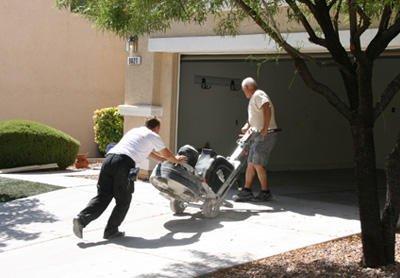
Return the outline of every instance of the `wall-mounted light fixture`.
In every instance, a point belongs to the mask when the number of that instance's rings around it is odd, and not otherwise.
[[[128,61],[127,59],[128,65],[140,65],[142,61],[142,60],[141,56],[137,55],[138,49],[138,36],[134,35],[135,36],[129,36],[126,42],[126,50],[128,53]]]
[[[135,36],[129,36],[126,41],[126,50],[130,55],[138,51],[138,38],[135,34]]]

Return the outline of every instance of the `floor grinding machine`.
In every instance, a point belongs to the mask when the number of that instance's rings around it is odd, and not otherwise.
[[[250,129],[244,136],[237,141],[237,146],[233,153],[227,158],[216,154],[212,149],[203,149],[200,155],[195,148],[189,145],[184,146],[179,149],[178,154],[185,155],[188,159],[187,163],[183,165],[179,165],[168,162],[163,162],[157,165],[150,176],[150,181],[161,193],[165,197],[170,200],[170,208],[176,214],[182,214],[187,206],[200,208],[204,217],[212,218],[217,216],[221,206],[234,207],[231,203],[225,200],[225,198],[229,190],[235,183],[241,172],[245,166],[248,155],[248,149],[251,142],[258,133]]]

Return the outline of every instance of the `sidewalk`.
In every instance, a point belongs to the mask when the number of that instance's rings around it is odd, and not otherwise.
[[[109,241],[102,240],[103,229],[113,206],[111,205],[99,219],[91,223],[84,231],[84,241],[72,236],[72,218],[95,195],[95,180],[66,177],[62,174],[46,178],[44,174],[39,178],[67,184],[68,188],[25,199],[18,200],[0,205],[0,261],[2,265],[2,276],[9,277],[112,277],[189,277],[210,272],[217,269],[258,259],[313,244],[360,232],[357,209],[353,206],[295,198],[298,190],[289,196],[277,195],[275,200],[264,205],[236,203],[232,209],[224,209],[216,219],[204,219],[196,215],[198,209],[188,209],[188,214],[180,217],[172,215],[167,201],[149,183],[137,182],[130,210],[120,230],[126,231],[126,237]]]

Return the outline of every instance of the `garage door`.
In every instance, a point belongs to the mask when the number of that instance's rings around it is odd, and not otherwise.
[[[271,157],[270,168],[274,170],[319,169],[347,168],[352,166],[352,144],[350,131],[346,120],[340,115],[323,98],[306,88],[303,82],[295,73],[293,64],[290,60],[272,61],[265,62],[261,65],[253,60],[239,57],[232,59],[228,59],[215,56],[208,56],[200,59],[196,56],[187,56],[182,58],[181,65],[178,118],[178,145],[191,144],[198,148],[211,147],[221,154],[228,155],[233,150],[240,128],[245,122],[247,118],[247,101],[240,89],[240,80],[248,76],[254,77],[258,82],[260,88],[266,91],[274,103],[278,125],[285,130],[280,134],[278,143]],[[379,164],[383,165],[384,154],[388,151],[387,147],[394,138],[394,131],[399,128],[398,115],[390,110],[383,119],[377,124],[378,160]],[[392,57],[379,60],[376,66],[376,76],[374,83],[377,92],[381,91],[389,80],[400,70],[400,59]],[[338,92],[342,92],[341,98],[345,99],[343,86],[336,69],[311,66],[316,78],[322,81]],[[399,96],[393,106],[398,106]]]

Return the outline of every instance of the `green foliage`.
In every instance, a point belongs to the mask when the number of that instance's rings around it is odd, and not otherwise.
[[[172,23],[177,21],[184,22],[195,22],[200,24],[204,22],[209,14],[217,14],[231,1],[218,0],[214,1],[198,0],[188,0],[184,1],[168,0],[164,1],[154,0],[90,0],[55,0],[59,8],[65,8],[84,16],[94,23],[99,29],[109,30],[121,36],[140,35],[160,31],[165,31],[170,27]]]
[[[73,163],[79,150],[80,143],[70,136],[60,131],[46,125],[34,122],[22,120],[12,120],[10,121],[4,121],[0,122],[0,168],[8,168],[31,165],[57,163],[60,169],[64,169]]]
[[[138,35],[148,34],[153,32],[166,31],[175,22],[185,22],[190,23],[194,22],[200,24],[204,23],[208,15],[214,15],[217,21],[217,27],[216,32],[220,34],[236,34],[240,23],[248,14],[243,8],[239,6],[238,2],[242,2],[247,5],[260,16],[264,22],[273,24],[273,18],[279,11],[280,7],[287,7],[289,2],[295,2],[298,6],[305,14],[310,15],[310,8],[306,5],[306,1],[273,0],[269,1],[249,0],[240,1],[230,0],[166,0],[162,1],[158,0],[56,0],[56,3],[59,8],[65,8],[75,13],[81,14],[90,20],[99,28],[105,30],[109,30],[121,36]],[[390,4],[394,11],[398,11],[400,7],[400,1],[396,0],[360,0],[355,2],[363,9],[365,14],[373,18],[379,16],[382,12],[386,4]],[[332,3],[332,10],[336,10],[339,6],[343,16],[346,17],[350,1],[328,1]],[[298,21],[299,19],[294,11],[288,8],[288,21]],[[334,18],[334,11],[330,16]],[[310,1],[310,3],[315,3],[315,1]]]
[[[94,111],[94,118],[93,116],[94,123],[95,141],[99,146],[100,152],[105,153],[106,148],[109,143],[115,142],[119,142],[123,135],[123,117],[119,113],[117,107],[108,107],[110,108],[105,108]]]

